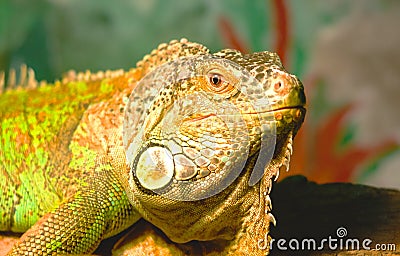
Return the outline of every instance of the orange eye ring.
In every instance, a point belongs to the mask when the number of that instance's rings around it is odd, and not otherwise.
[[[232,72],[226,70],[222,67],[216,66],[211,67],[205,70],[203,78],[202,77],[203,82],[201,83],[204,90],[210,92],[218,94],[224,97],[230,97],[237,92],[236,87],[239,81]]]
[[[225,78],[224,76],[218,73],[212,72],[207,75],[207,76],[209,87],[211,91],[218,93],[223,93],[229,90],[230,84]]]

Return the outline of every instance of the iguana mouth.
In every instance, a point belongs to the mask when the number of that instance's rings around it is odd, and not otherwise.
[[[298,105],[294,106],[287,106],[274,109],[272,109],[268,111],[265,112],[272,112],[284,110],[291,109],[304,109],[305,111],[305,106],[303,105]]]
[[[267,110],[265,111],[257,112],[253,112],[243,113],[243,115],[255,115],[267,113],[272,113],[287,110],[292,110],[297,109],[305,111],[306,110],[304,105],[298,105],[296,106],[291,106],[281,107],[274,109]]]
[[[211,113],[205,114],[197,114],[194,118],[193,115],[190,119],[190,121],[197,121],[205,119],[212,117],[221,116],[230,116],[249,115],[261,115],[267,113],[272,113],[287,110],[292,110],[297,109],[304,113],[306,110],[304,105],[297,105],[299,106],[294,106],[282,107],[275,109],[268,110],[259,112],[250,112],[240,113],[230,114],[228,115]]]

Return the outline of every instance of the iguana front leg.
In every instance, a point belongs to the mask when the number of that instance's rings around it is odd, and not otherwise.
[[[126,195],[115,172],[111,171],[112,166],[107,163],[99,163],[92,178],[71,198],[64,202],[52,212],[47,214],[29,230],[20,239],[8,255],[42,255],[65,254],[78,254],[89,253],[95,250],[102,239],[118,233],[138,220],[140,216],[133,208]]]

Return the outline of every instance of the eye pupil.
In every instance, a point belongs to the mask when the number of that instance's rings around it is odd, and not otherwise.
[[[211,80],[211,83],[215,85],[219,85],[221,83],[221,79],[219,75],[213,75],[210,80]]]
[[[207,90],[217,93],[221,94],[225,93],[230,90],[231,86],[229,80],[225,79],[224,73],[219,72],[219,70],[210,70],[207,74],[205,78],[206,80]]]

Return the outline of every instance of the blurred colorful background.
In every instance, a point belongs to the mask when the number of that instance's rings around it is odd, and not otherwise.
[[[160,43],[184,37],[206,45],[213,51],[228,47],[233,47],[245,52],[270,50],[278,52],[287,69],[301,78],[306,88],[309,109],[305,123],[295,141],[295,152],[289,173],[280,176],[303,174],[311,180],[319,182],[353,182],[400,189],[400,83],[400,0],[337,0],[331,1],[309,0],[207,0],[203,1],[123,0],[118,1],[98,0],[1,0],[0,5],[0,70],[17,69],[23,62],[35,70],[37,79],[52,81],[71,69],[80,71],[129,68]]]

